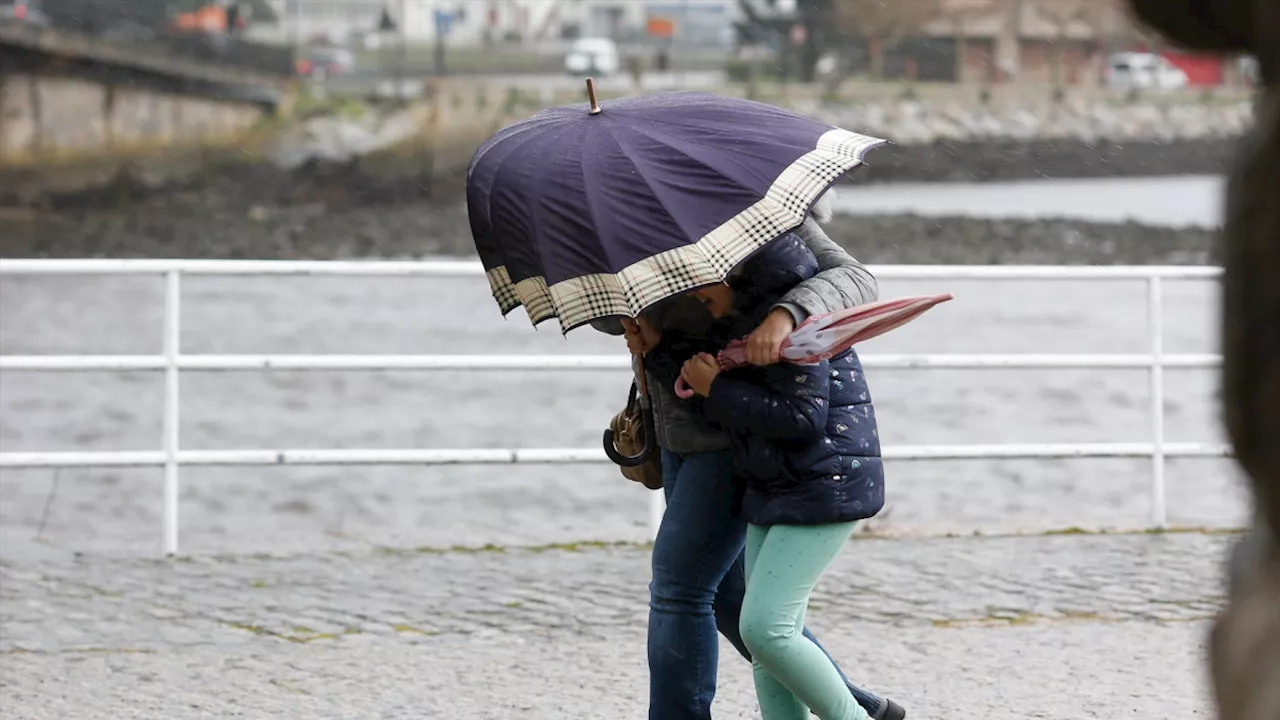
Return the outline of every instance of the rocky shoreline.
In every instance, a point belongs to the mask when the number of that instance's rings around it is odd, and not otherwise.
[[[1075,140],[1083,143],[1145,141],[1171,141],[1237,137],[1253,123],[1254,99],[1248,92],[1236,92],[1218,97],[1195,97],[1182,94],[1165,96],[1129,97],[1110,92],[1074,94],[1059,101],[1027,89],[1012,89],[983,103],[976,95],[867,100],[840,103],[790,102],[789,108],[839,127],[893,139],[903,144],[925,144],[936,141],[1049,140]]]
[[[975,93],[925,94],[916,99],[863,97],[831,102],[802,96],[776,99],[784,107],[837,126],[892,140],[868,155],[868,164],[845,179],[849,183],[989,181],[1042,178],[1124,177],[1223,173],[1239,139],[1253,123],[1253,100],[1242,92],[1199,98],[1183,95],[1128,98],[1111,93],[1080,93],[1056,102],[1033,90],[1012,88],[983,102]],[[246,139],[237,147],[124,158],[103,165],[11,168],[0,172],[0,206],[67,209],[121,207],[151,195],[198,192],[209,195],[213,204],[304,205],[316,202],[337,206],[430,200],[447,203],[461,196],[467,159],[492,129],[536,111],[541,106],[519,106],[491,117],[478,108],[436,108],[425,104],[314,116]],[[427,120],[448,109],[447,128]]]
[[[444,204],[463,198],[465,170],[440,171],[427,151],[393,156],[361,157],[344,162],[310,161],[288,170],[264,161],[207,163],[202,170],[187,177],[165,176],[159,181],[150,169],[125,173],[91,190],[34,196],[19,192],[21,182],[0,185],[0,213],[6,207],[75,213],[137,205],[162,206],[171,195],[179,205],[198,194],[203,198],[193,201],[218,207],[237,205],[247,209],[257,205],[304,206],[319,203],[335,208],[428,200]],[[869,152],[866,164],[842,179],[842,184],[872,184],[898,182],[974,182],[1053,178],[1134,177],[1224,173],[1236,151],[1237,138],[1206,138],[1165,141],[1143,140],[1086,142],[1072,139],[1021,140],[941,140],[924,144],[888,144]]]
[[[234,204],[218,205],[197,193],[153,198],[121,210],[54,213],[10,210],[0,224],[0,257],[57,257],[289,259],[401,258],[475,255],[465,209],[459,202],[441,206],[425,202],[334,208],[318,202],[283,206],[255,205],[246,210]],[[1216,264],[1214,230],[1183,229],[1059,219],[1027,220],[900,215],[860,216],[837,215],[828,226],[831,236],[867,263],[891,264]]]
[[[1142,177],[1193,174],[1224,174],[1238,145],[1238,138],[1201,138],[1169,141],[1141,140],[1088,142],[1069,139],[1020,140],[1010,139],[974,140],[941,140],[925,144],[889,144],[869,152],[865,167],[858,168],[842,182],[852,184],[902,182],[976,182],[1052,178]]]

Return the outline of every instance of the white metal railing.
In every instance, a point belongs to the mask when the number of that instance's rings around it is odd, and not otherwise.
[[[0,355],[0,371],[163,370],[165,377],[162,448],[155,451],[89,452],[0,452],[0,468],[52,468],[106,466],[156,466],[164,468],[163,550],[170,555],[178,552],[180,466],[382,464],[608,463],[602,449],[305,449],[181,450],[179,434],[179,378],[181,370],[501,370],[630,369],[625,354],[585,356],[389,355],[187,355],[181,353],[181,275],[295,275],[483,277],[483,270],[477,262],[437,261],[394,262],[161,260],[0,260],[0,275],[162,274],[166,281],[163,348],[160,355]],[[970,459],[1150,457],[1152,465],[1150,526],[1166,527],[1164,469],[1166,457],[1223,457],[1231,453],[1225,444],[1165,442],[1163,368],[1211,368],[1221,363],[1214,354],[1165,354],[1163,347],[1163,280],[1211,280],[1220,276],[1219,268],[1154,266],[1073,267],[1054,266],[880,266],[872,270],[881,279],[1096,280],[1128,279],[1147,283],[1148,354],[881,354],[862,357],[864,366],[876,368],[1144,368],[1150,371],[1150,442],[902,446],[884,448],[886,459]],[[650,531],[655,533],[664,508],[661,493],[650,493]]]

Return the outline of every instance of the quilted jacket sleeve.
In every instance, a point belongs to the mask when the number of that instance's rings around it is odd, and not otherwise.
[[[763,386],[722,374],[717,376],[704,403],[707,418],[735,433],[759,436],[771,441],[787,441],[816,439],[825,433],[829,407],[829,363],[824,362],[812,366],[790,365],[776,365],[763,374],[769,381]]]
[[[839,311],[878,300],[878,284],[871,272],[830,238],[811,215],[794,233],[804,242],[817,258],[819,272],[813,277],[795,286],[775,306],[788,310],[798,325],[810,316]]]

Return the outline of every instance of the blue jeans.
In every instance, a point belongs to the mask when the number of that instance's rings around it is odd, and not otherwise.
[[[744,558],[746,520],[732,515],[735,493],[732,481],[732,457],[728,451],[680,455],[663,450],[663,475],[667,509],[653,549],[648,649],[650,672],[650,720],[710,720],[717,679],[718,653],[718,629],[748,662],[751,658],[739,634],[739,618],[745,591]],[[882,700],[850,684],[841,671],[840,675],[857,701],[870,714],[877,713]],[[803,634],[822,648],[806,628]]]

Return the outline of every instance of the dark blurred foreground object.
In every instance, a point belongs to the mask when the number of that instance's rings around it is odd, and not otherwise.
[[[1280,0],[1128,0],[1138,16],[1176,42],[1197,50],[1254,56],[1260,75],[1255,129],[1244,140],[1230,177],[1227,194],[1227,215],[1222,240],[1225,275],[1223,285],[1223,390],[1225,423],[1239,463],[1252,482],[1256,510],[1253,531],[1233,549],[1229,570],[1228,604],[1216,622],[1211,639],[1210,661],[1220,720],[1277,720],[1280,716],[1280,346],[1280,203],[1280,71]]]

